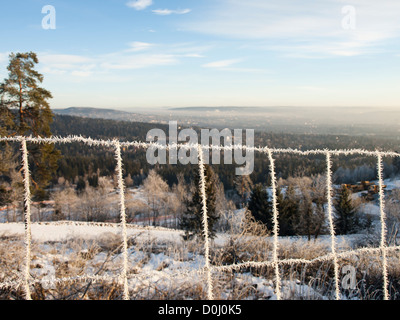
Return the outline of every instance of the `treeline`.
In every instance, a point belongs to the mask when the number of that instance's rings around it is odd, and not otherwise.
[[[145,141],[147,132],[154,128],[159,128],[168,134],[168,125],[85,118],[70,116],[55,115],[51,128],[53,134],[61,136],[76,135],[100,139],[110,139],[117,138],[124,141],[130,141],[134,140]],[[286,148],[294,148],[302,150],[317,149],[339,149],[362,148],[370,150],[374,150],[378,147],[384,150],[396,150],[398,146],[396,140],[384,139],[369,137],[358,137],[342,136],[274,133],[260,132],[255,132],[255,146],[266,146]],[[115,164],[114,153],[112,149],[99,147],[90,147],[77,143],[56,145],[62,156],[52,183],[56,183],[58,178],[62,177],[71,182],[77,182],[78,177],[111,176],[115,173]],[[156,168],[158,172],[170,187],[177,182],[177,174],[182,173],[187,181],[193,179],[193,172],[197,166],[180,164],[152,165],[148,164],[144,150],[130,148],[123,153],[124,173],[132,179],[134,185],[140,185],[151,169]],[[326,169],[325,155],[317,155],[303,156],[287,154],[275,154],[276,177],[286,179],[290,177],[311,176],[324,173]],[[336,173],[334,177],[337,183],[352,183],[363,179],[370,180],[376,175],[376,161],[375,157],[355,156],[334,156],[332,170]],[[269,184],[269,163],[266,154],[255,153],[254,162],[254,169],[250,179],[255,183]],[[225,190],[234,190],[235,171],[237,164],[228,165],[211,165],[224,186]],[[385,159],[385,170],[387,176],[398,173],[400,169],[400,165],[391,159]]]
[[[136,122],[120,121],[104,119],[85,118],[81,117],[73,116],[59,115],[55,114],[53,120],[51,127],[52,135],[61,136],[75,135],[100,139],[104,139],[117,138],[124,141],[140,140],[145,141],[147,132],[154,128],[158,128],[168,132],[168,125]]]

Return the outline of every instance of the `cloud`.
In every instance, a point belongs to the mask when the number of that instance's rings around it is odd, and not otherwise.
[[[46,74],[57,75],[69,75],[75,77],[87,77],[93,74],[93,73],[96,68],[96,59],[78,55],[63,54],[59,54],[39,53],[38,56],[40,64],[41,72]]]
[[[127,49],[112,52],[105,54],[94,55],[90,57],[79,55],[44,53],[38,54],[40,65],[40,71],[45,74],[60,76],[70,76],[74,79],[98,76],[100,78],[106,74],[111,77],[119,71],[140,69],[175,65],[186,59],[204,58],[203,52],[209,49],[209,46],[199,46],[194,43],[188,42],[168,44],[159,44],[136,41],[130,43]],[[0,60],[4,54],[0,53]]]
[[[200,44],[197,42],[179,42],[177,43],[171,43],[166,45],[160,46],[164,53],[165,52],[181,57],[194,58],[204,58],[206,53],[215,48],[215,45],[209,44]]]
[[[129,1],[126,5],[131,8],[133,8],[136,10],[143,10],[152,5],[153,4],[152,0],[138,0],[134,1]]]
[[[11,53],[7,52],[0,52],[0,63],[2,63],[8,61],[9,57],[9,54]]]
[[[203,58],[206,56],[196,53],[186,53],[188,54],[183,54],[184,57],[199,58]]]
[[[131,43],[130,44],[130,49],[126,50],[128,51],[133,52],[143,51],[151,48],[155,45],[151,43],[143,42],[136,41]]]
[[[225,68],[237,63],[238,63],[242,60],[240,59],[228,59],[226,60],[221,60],[207,63],[202,65],[202,67],[207,68]]]
[[[156,66],[164,66],[173,64],[177,64],[178,60],[176,56],[169,54],[147,54],[149,55],[140,54],[124,56],[125,55],[116,54],[114,59],[109,59],[101,63],[101,68],[108,70],[127,70],[138,69]]]
[[[93,73],[93,72],[86,70],[88,71],[80,70],[76,70],[71,72],[71,75],[77,77],[88,77],[92,75]]]
[[[266,50],[273,50],[282,51],[284,55],[312,57],[339,56],[353,56],[381,52],[389,41],[400,37],[400,22],[398,15],[400,4],[399,0],[386,0],[384,4],[373,0],[355,0],[351,2],[355,10],[355,29],[345,29],[342,24],[347,18],[341,9],[349,3],[344,0],[328,0],[320,2],[313,0],[296,1],[290,0],[250,0],[246,1],[232,0],[220,0],[213,3],[201,17],[181,22],[181,27],[187,30],[205,34],[221,36],[227,38],[244,40],[248,43],[264,45]]]
[[[238,63],[243,61],[243,59],[227,59],[225,60],[220,60],[207,63],[202,65],[203,68],[209,68],[226,71],[233,72],[243,73],[262,74],[270,73],[270,71],[265,69],[259,68],[238,67],[234,66]]]
[[[90,58],[78,55],[60,54],[40,54],[39,59],[40,62],[49,65],[49,64],[54,65],[54,64],[59,65],[70,65],[81,64],[85,63],[92,62],[92,58]]]
[[[152,10],[152,12],[158,15],[166,15],[177,14],[181,15],[182,14],[186,14],[192,11],[190,10],[192,9],[179,9],[175,10],[165,9],[155,9],[157,10]]]

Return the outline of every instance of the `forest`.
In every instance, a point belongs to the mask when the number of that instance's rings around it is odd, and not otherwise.
[[[350,136],[274,133],[263,131],[255,131],[255,146],[266,146],[278,148],[292,148],[301,150],[320,149],[344,149],[359,148],[369,150],[376,150],[377,146],[384,151],[397,151],[399,143],[394,139],[375,137],[354,137]],[[55,115],[51,128],[53,134],[58,136],[77,135],[100,139],[110,139],[117,138],[123,141],[145,141],[147,132],[155,127],[167,131],[168,125],[140,123],[59,115]],[[113,151],[99,148],[91,148],[77,144],[56,145],[62,155],[53,182],[62,177],[72,182],[82,177],[92,178],[99,172],[99,176],[108,176],[113,174],[115,169],[115,163]],[[359,181],[376,179],[376,159],[372,157],[350,156],[342,156],[333,159],[334,183],[355,183]],[[286,179],[290,177],[311,176],[324,173],[326,169],[324,156],[301,156],[282,154],[276,156],[276,169],[278,178]],[[123,153],[124,168],[125,174],[133,179],[135,185],[140,185],[143,180],[154,166],[147,164],[144,150],[135,150],[131,148]],[[193,167],[189,165],[168,165],[157,166],[157,171],[170,187],[177,182],[177,174],[181,171],[187,181],[192,180]],[[255,153],[254,170],[250,178],[254,183],[269,184],[269,164],[266,155]],[[235,164],[229,165],[213,165],[213,169],[218,175],[226,191],[234,189]],[[385,175],[390,176],[400,172],[399,163],[388,157],[385,161]],[[199,132],[201,128],[192,128]]]

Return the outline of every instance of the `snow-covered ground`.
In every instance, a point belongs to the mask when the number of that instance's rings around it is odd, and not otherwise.
[[[103,223],[65,222],[53,222],[31,223],[32,241],[31,273],[33,278],[42,280],[45,289],[53,289],[57,287],[54,280],[58,278],[91,275],[98,275],[116,280],[122,269],[123,257],[120,249],[110,255],[111,249],[99,249],[99,242],[101,247],[118,247],[121,243],[122,228],[119,224]],[[138,298],[161,298],[156,294],[169,292],[169,298],[198,298],[199,294],[196,288],[202,288],[204,295],[206,279],[203,270],[205,264],[204,251],[200,243],[194,249],[182,239],[183,231],[158,227],[146,227],[128,224],[127,232],[129,241],[128,256],[128,281],[131,294]],[[231,278],[233,274],[212,274],[218,282],[218,298],[223,299],[238,298],[251,299],[276,299],[275,288],[272,278],[268,278],[243,270],[234,274],[234,286]],[[329,299],[315,290],[315,288],[295,278],[289,279],[282,279],[282,294],[284,299],[296,297],[306,299],[316,298],[321,299]],[[318,245],[326,247],[328,253],[332,238],[328,235],[322,235],[315,241],[308,242],[306,237],[279,237],[280,246],[289,246],[295,243],[298,247],[306,248]],[[6,239],[18,235],[21,246],[19,266],[23,264],[24,250],[23,242],[25,229],[23,223],[0,223],[0,238]],[[226,233],[218,233],[212,244],[213,248],[222,248],[230,242],[230,235]],[[357,239],[358,235],[337,236],[338,250],[349,248],[352,241]],[[363,204],[363,212],[379,217],[379,204],[374,201]],[[400,188],[400,181],[387,179],[385,183],[388,191]],[[11,274],[12,280],[0,269],[0,281],[15,281],[15,273]],[[139,189],[135,193],[135,200],[144,200]],[[64,263],[66,266],[63,272],[59,270]],[[274,240],[271,238],[264,238],[266,242]],[[247,292],[241,296],[238,292]],[[182,292],[183,296],[179,296],[178,292]]]
[[[32,240],[42,242],[56,241],[60,242],[78,238],[86,240],[94,239],[103,234],[121,234],[121,228],[116,224],[88,223],[59,222],[57,223],[32,223],[31,226]],[[132,237],[141,233],[151,232],[151,236],[161,241],[173,241],[179,238],[182,231],[163,228],[149,228],[137,226],[126,229],[128,237]],[[23,235],[25,231],[24,224],[20,223],[6,223],[4,224],[0,224],[0,234]]]
[[[189,249],[182,239],[182,231],[163,228],[143,227],[130,225],[127,231],[128,238],[135,238],[135,245],[129,246],[129,283],[130,291],[138,297],[148,298],[157,292],[179,292],[180,288],[187,288],[204,287],[206,282],[205,274],[201,272],[206,264],[202,249],[198,246],[196,253]],[[56,289],[54,279],[73,275],[77,257],[90,257],[84,261],[85,268],[80,270],[80,276],[87,274],[93,275],[109,256],[104,250],[94,250],[92,255],[88,255],[92,250],[91,241],[98,241],[99,243],[121,241],[121,226],[108,224],[60,222],[62,223],[33,223],[31,227],[33,245],[31,267],[31,273],[33,277],[42,279],[44,289]],[[273,281],[249,272],[235,273],[235,289],[223,286],[219,290],[219,299],[231,299],[239,287],[245,292],[244,299],[276,299]],[[282,281],[282,292],[283,298],[291,298],[296,297],[328,299],[318,293],[314,289],[295,279]],[[0,237],[20,236],[22,242],[25,229],[23,223],[0,224]],[[103,277],[110,277],[115,280],[121,271],[123,260],[121,251],[113,255],[112,264],[102,273]],[[293,242],[307,246],[307,239],[300,237],[280,238],[282,245]],[[212,246],[221,247],[229,241],[229,234],[219,233]],[[60,274],[60,267],[65,263],[70,274]],[[318,241],[329,246],[330,238],[323,236]],[[338,237],[339,243],[344,245],[348,239],[344,237]],[[270,237],[265,241],[273,241]],[[227,280],[230,285],[233,280]],[[222,275],[214,275],[218,278]]]

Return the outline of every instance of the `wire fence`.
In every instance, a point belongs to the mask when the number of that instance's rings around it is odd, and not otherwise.
[[[389,300],[388,261],[388,254],[393,251],[400,250],[400,246],[388,246],[386,239],[387,233],[383,176],[383,157],[400,157],[400,154],[395,152],[371,151],[360,149],[340,150],[318,149],[305,151],[288,148],[250,147],[239,144],[224,146],[193,144],[172,144],[166,145],[137,141],[123,142],[116,139],[110,140],[100,140],[79,136],[57,137],[44,138],[16,136],[18,137],[0,137],[0,142],[19,142],[21,146],[24,189],[24,223],[25,229],[24,236],[25,250],[24,271],[18,280],[0,282],[0,289],[23,286],[26,300],[31,300],[31,286],[38,282],[47,284],[70,283],[82,281],[118,281],[123,287],[123,300],[130,300],[128,280],[142,275],[128,275],[128,241],[127,228],[133,227],[126,222],[125,201],[125,187],[123,177],[123,163],[121,153],[121,148],[132,147],[146,149],[150,147],[167,150],[180,148],[197,150],[200,179],[199,185],[202,199],[202,220],[204,239],[205,265],[198,270],[179,271],[179,275],[185,275],[189,276],[195,272],[206,275],[207,289],[207,298],[213,301],[213,274],[220,272],[232,271],[248,267],[274,267],[274,287],[276,296],[278,300],[282,299],[280,265],[309,264],[317,262],[332,261],[334,268],[334,295],[336,300],[340,300],[339,266],[338,259],[360,254],[380,255],[382,259],[383,299]],[[120,224],[97,223],[98,226],[112,226],[120,228],[122,236],[122,272],[117,276],[89,274],[72,277],[40,279],[31,280],[30,269],[32,236],[30,178],[27,143],[43,144],[44,143],[61,144],[77,142],[91,146],[101,146],[114,148],[118,181],[118,186],[120,217]],[[248,150],[266,154],[269,160],[272,195],[272,208],[273,216],[272,221],[273,251],[271,260],[259,262],[251,261],[220,266],[211,265],[210,254],[210,245],[208,221],[204,159],[203,150],[227,151],[238,150]],[[312,259],[279,259],[278,255],[279,243],[279,216],[277,194],[277,186],[274,154],[292,154],[303,156],[320,154],[326,157],[326,172],[327,210],[331,243],[330,247],[331,253]],[[380,223],[380,246],[375,248],[369,247],[337,253],[337,238],[335,232],[333,215],[332,186],[332,156],[347,155],[375,156],[378,175]],[[68,222],[68,224],[76,225],[85,224],[79,222]],[[172,279],[174,274],[167,276]]]

